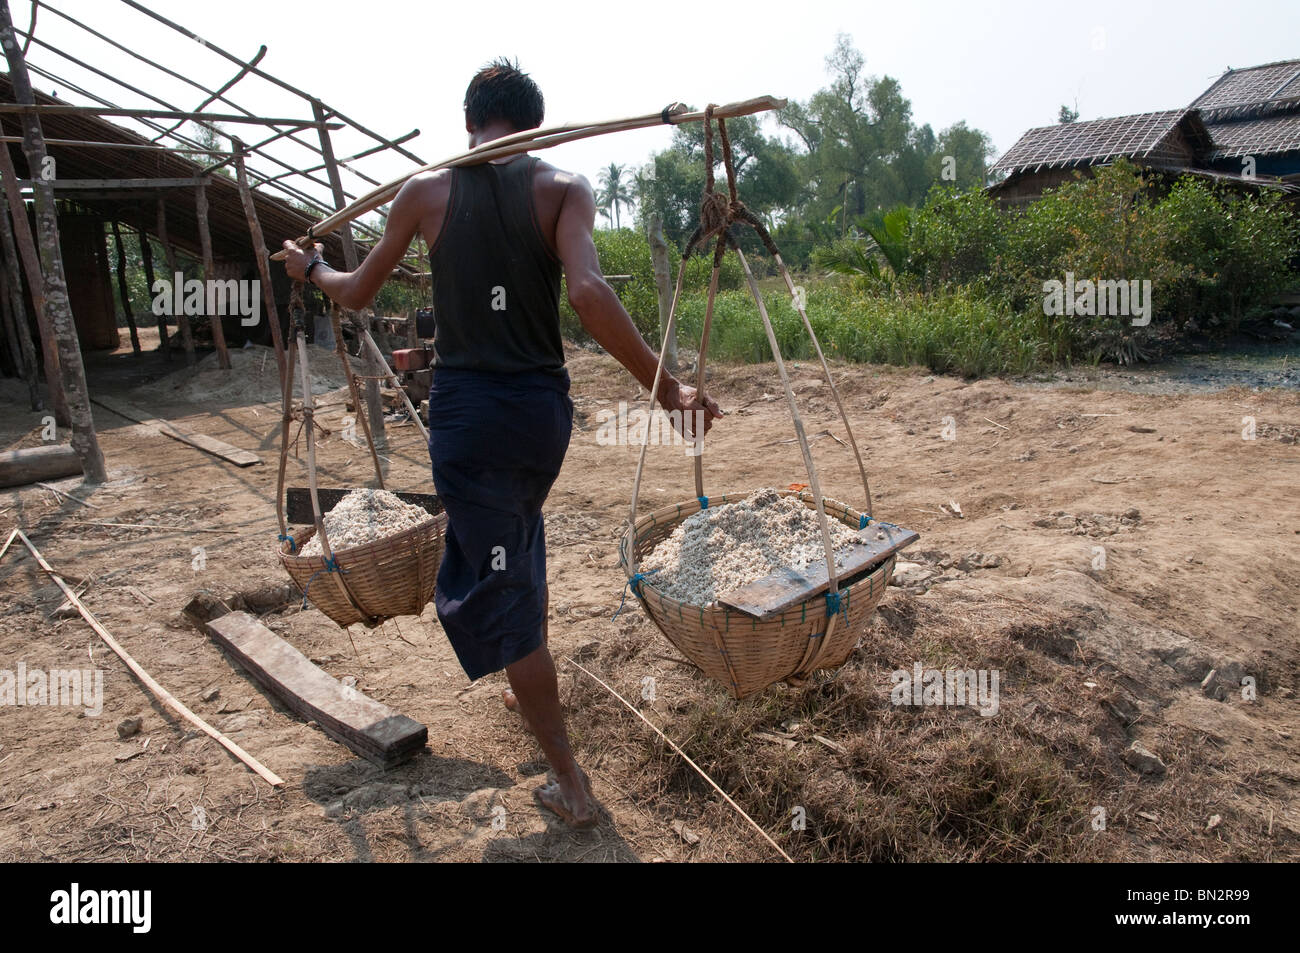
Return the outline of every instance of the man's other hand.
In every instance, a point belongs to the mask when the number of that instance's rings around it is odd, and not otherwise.
[[[674,421],[676,427],[685,439],[693,440],[698,413],[702,412],[703,428],[705,435],[711,429],[714,419],[721,418],[724,414],[715,400],[706,394],[701,400],[696,388],[671,379],[663,389],[663,398],[660,403],[667,412],[677,412]]]

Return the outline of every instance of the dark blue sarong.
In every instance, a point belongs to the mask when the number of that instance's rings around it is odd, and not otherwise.
[[[562,466],[571,433],[573,410],[567,372],[494,373],[475,370],[436,369],[429,401],[429,446],[434,485],[448,516],[445,551],[437,580],[435,603],[440,622],[467,675],[473,681],[522,659],[542,645],[546,608],[546,559],[542,506]]]

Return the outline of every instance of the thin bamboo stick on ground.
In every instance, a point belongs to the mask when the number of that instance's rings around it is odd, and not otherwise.
[[[0,554],[2,560],[15,538],[22,542],[43,570],[60,589],[86,622],[141,681],[151,691],[165,704],[219,743],[270,784],[277,787],[282,786],[284,781],[234,742],[196,715],[162,686],[145,670],[140,666],[96,619],[21,530],[14,529]]]
[[[567,656],[563,656],[563,660],[573,665],[603,687],[657,734],[734,809],[788,862],[794,863],[793,858],[778,845],[756,821],[747,813],[715,782],[673,741],[614,689],[580,664]]]

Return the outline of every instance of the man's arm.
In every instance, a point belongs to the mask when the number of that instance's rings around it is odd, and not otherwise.
[[[592,234],[595,218],[595,201],[590,185],[582,176],[575,176],[568,187],[556,226],[557,251],[564,268],[569,300],[586,331],[648,390],[653,386],[658,357],[646,344],[615,292],[602,276]],[[684,420],[694,420],[689,412],[705,410],[704,423],[706,433],[714,419],[723,415],[716,402],[706,395],[703,404],[699,401],[694,387],[683,384],[665,369],[661,376],[658,401],[668,411],[682,411]]]
[[[423,199],[430,184],[427,177],[417,176],[404,184],[392,204],[382,237],[355,272],[336,271],[324,263],[312,269],[311,282],[340,306],[349,310],[357,310],[369,306],[406,252],[419,227],[423,212]],[[323,246],[317,242],[313,255],[299,248],[292,241],[284,241],[286,255],[285,266],[290,278],[302,280],[307,265]]]

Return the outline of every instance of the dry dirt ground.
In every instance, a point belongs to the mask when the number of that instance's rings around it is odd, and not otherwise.
[[[635,450],[597,444],[598,416],[639,391],[609,358],[574,350],[571,363],[578,428],[546,510],[554,654],[576,659],[642,708],[796,859],[1297,860],[1300,856],[1300,721],[1296,708],[1300,590],[1300,392],[1239,390],[1164,396],[935,377],[918,370],[854,366],[835,369],[872,477],[876,516],[920,531],[904,587],[892,587],[850,662],[798,689],[780,686],[739,704],[694,672],[633,603],[612,621],[625,582],[614,555],[627,515]],[[279,407],[240,400],[240,386],[198,405],[137,388],[169,370],[156,355],[91,358],[92,388],[131,399],[263,457],[264,465],[241,470],[97,407],[95,413],[112,483],[92,490],[73,478],[55,484],[86,507],[39,488],[0,491],[0,526],[21,526],[112,633],[161,684],[287,780],[275,791],[154,699],[77,616],[57,612],[63,597],[21,549],[0,563],[0,669],[102,668],[103,714],[58,707],[0,707],[0,860],[779,860],[779,855],[627,709],[565,660],[558,663],[576,749],[607,815],[594,831],[573,834],[531,800],[545,773],[539,750],[499,700],[503,676],[467,682],[431,610],[351,637],[313,609],[269,612],[263,620],[326,670],[429,727],[429,749],[388,773],[362,761],[272,700],[179,611],[200,588],[223,597],[288,581],[275,556],[274,486]],[[705,451],[706,489],[715,493],[806,481],[773,366],[716,366],[709,385],[728,412]],[[925,667],[999,670],[1000,710],[987,719],[969,708],[892,706],[891,671]],[[369,456],[340,437],[344,406],[328,397],[320,457],[323,485],[364,485]],[[691,459],[678,447],[651,449],[642,506],[692,498]],[[431,492],[425,448],[412,426],[390,427],[389,487]],[[826,435],[813,444],[828,495],[861,504],[851,452]],[[810,434],[844,431],[813,366],[792,370]],[[0,448],[38,445],[41,422],[6,390]],[[1161,761],[1147,774],[1126,750],[1136,740]],[[141,734],[119,741],[119,721],[142,717]],[[289,485],[304,485],[302,461],[290,458]],[[1243,439],[1244,417],[1255,418],[1255,440]]]

